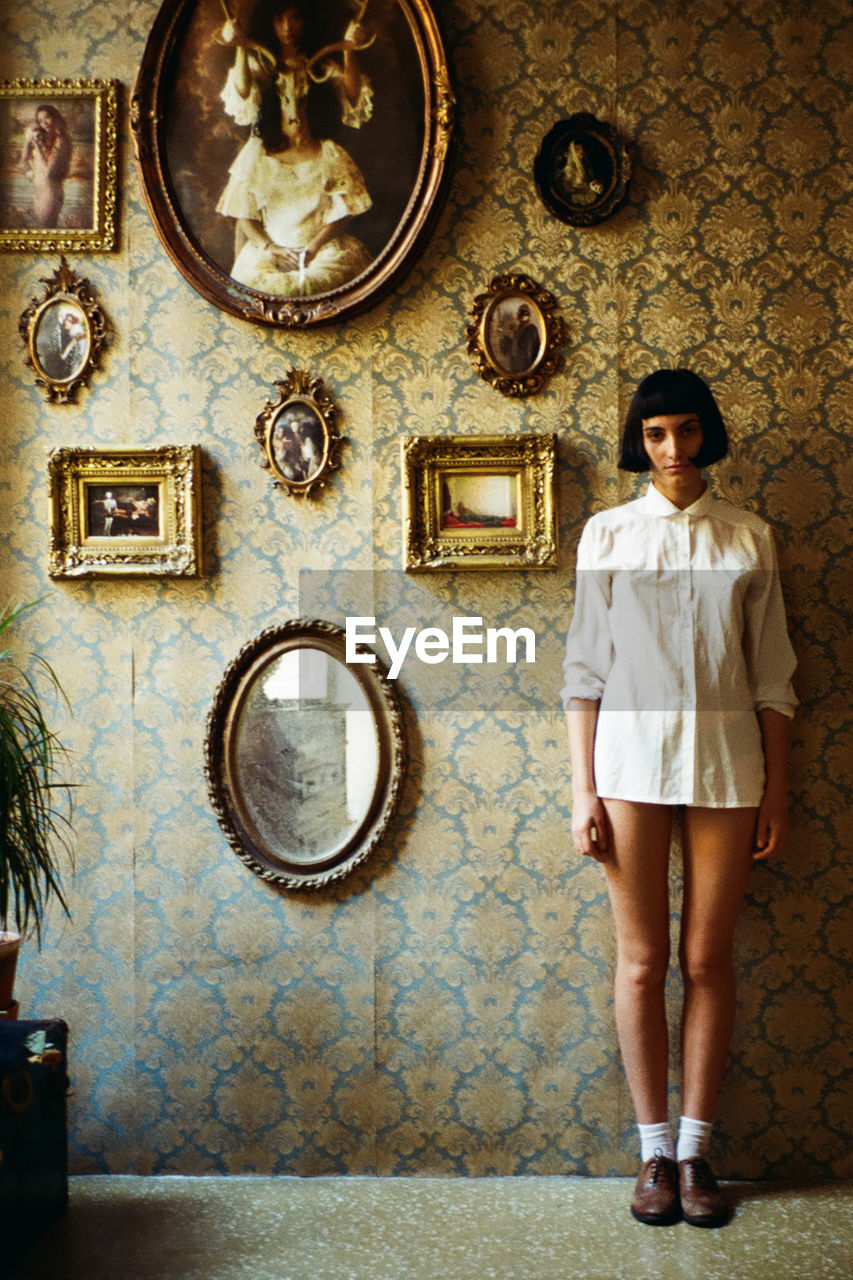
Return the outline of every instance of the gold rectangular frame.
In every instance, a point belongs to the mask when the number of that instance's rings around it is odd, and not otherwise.
[[[108,449],[59,447],[48,455],[50,544],[49,571],[52,578],[73,578],[97,576],[161,576],[194,577],[202,574],[200,448],[195,445],[169,445],[145,449],[119,448]],[[108,503],[91,495],[101,488]],[[97,514],[99,528],[95,528],[95,505],[104,509]]]
[[[401,438],[401,461],[403,492],[403,568],[410,572],[439,570],[556,569],[557,559],[554,484],[557,442],[553,434],[533,433],[510,436],[411,436]],[[516,521],[513,527],[493,515],[477,518],[477,513],[467,510],[461,519],[452,512],[452,478],[491,476],[514,476]]]
[[[117,237],[117,205],[116,201],[118,81],[46,78],[42,79],[20,79],[0,82],[0,133],[5,139],[0,156],[0,250],[35,252],[93,252],[114,250]],[[46,105],[54,109],[62,120],[70,150],[70,178],[82,174],[87,186],[91,184],[91,221],[87,226],[60,226],[18,225],[10,211],[13,207],[10,178],[13,173],[21,174],[26,152],[27,131],[14,107],[25,108],[29,99],[34,121],[38,106]],[[77,106],[85,99],[91,99],[93,108],[93,137],[91,157],[86,154],[89,143],[76,142],[62,115],[61,103]],[[61,189],[57,197],[62,204],[62,188],[69,178],[54,179]],[[10,118],[3,122],[4,109]]]

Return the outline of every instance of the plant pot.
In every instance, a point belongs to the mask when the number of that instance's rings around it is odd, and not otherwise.
[[[9,1009],[13,1004],[13,992],[16,966],[21,940],[20,934],[8,931],[0,931],[0,1013]]]

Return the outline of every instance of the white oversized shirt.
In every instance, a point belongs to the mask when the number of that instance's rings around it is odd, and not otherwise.
[[[689,508],[679,510],[651,484],[642,498],[594,515],[585,526],[578,549],[575,609],[567,641],[562,697],[600,701],[594,748],[594,774],[597,795],[634,801],[724,807],[755,806],[761,802],[765,782],[763,749],[757,710],[770,707],[790,717],[798,703],[790,682],[796,663],[787,630],[771,528],[757,516],[713,497],[708,489]]]

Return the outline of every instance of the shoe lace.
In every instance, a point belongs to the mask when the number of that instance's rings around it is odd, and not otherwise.
[[[673,1162],[659,1150],[655,1150],[649,1170],[650,1180],[654,1185],[661,1182],[669,1186],[674,1186],[675,1180],[673,1169]]]
[[[714,1177],[709,1165],[704,1159],[696,1158],[687,1162],[692,1181],[699,1190],[714,1190]]]

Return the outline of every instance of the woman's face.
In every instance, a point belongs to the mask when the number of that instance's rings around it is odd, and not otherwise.
[[[49,112],[42,109],[37,112],[36,120],[38,127],[47,132],[52,131],[53,125],[53,121]]]
[[[703,436],[699,415],[693,413],[663,415],[643,420],[643,442],[650,464],[653,480],[659,488],[677,490],[685,489],[694,485],[702,469],[692,461],[702,448]]]
[[[273,17],[273,29],[282,46],[288,46],[298,43],[302,33],[303,27],[302,19],[299,10],[294,5],[284,9]]]

